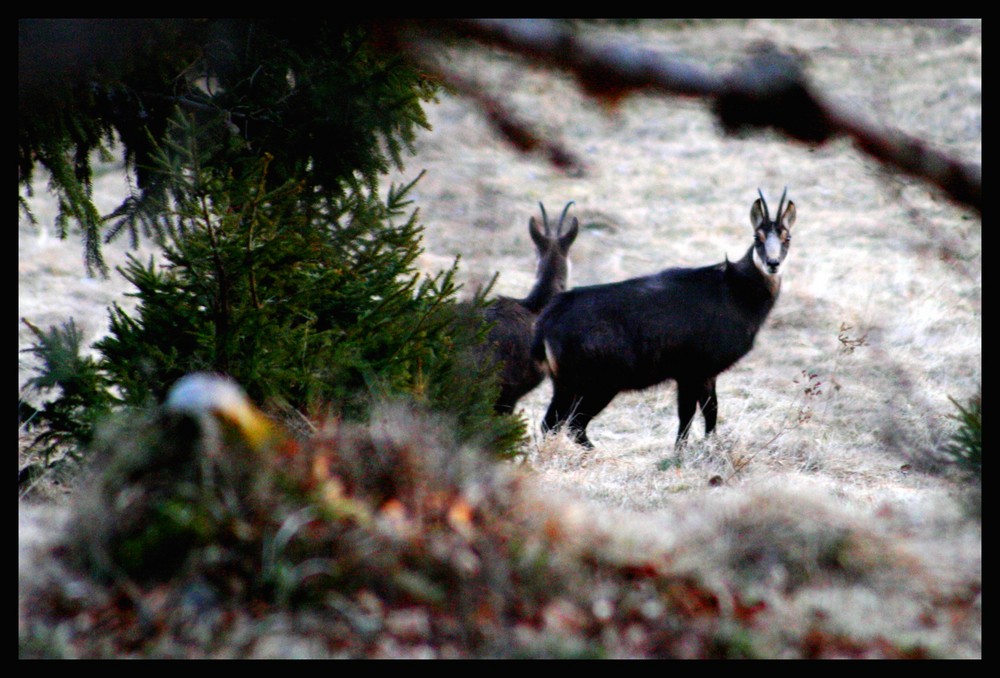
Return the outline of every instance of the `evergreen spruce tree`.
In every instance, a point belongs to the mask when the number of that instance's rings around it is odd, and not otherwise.
[[[428,279],[414,271],[421,233],[415,209],[407,217],[409,183],[379,196],[378,178],[411,144],[417,128],[427,125],[419,102],[432,96],[435,88],[405,63],[371,51],[365,26],[318,22],[227,22],[229,50],[175,51],[167,58],[79,85],[89,90],[57,118],[21,122],[19,180],[29,177],[36,160],[51,171],[65,215],[77,218],[87,234],[87,262],[101,268],[96,226],[108,223],[109,233],[153,234],[163,247],[163,261],[130,259],[122,271],[139,303],[133,315],[116,306],[110,312],[110,334],[96,345],[98,362],[81,362],[78,343],[59,341],[70,329],[39,331],[35,351],[45,366],[31,386],[63,386],[62,394],[38,413],[47,440],[85,446],[93,436],[95,412],[155,404],[179,376],[198,369],[225,372],[238,380],[255,401],[310,414],[334,413],[349,418],[363,418],[372,399],[404,398],[453,418],[462,439],[475,438],[502,455],[511,454],[524,433],[522,420],[494,417],[491,406],[496,387],[493,366],[475,363],[470,352],[485,337],[482,323],[456,303],[455,268]],[[88,151],[103,145],[112,130],[120,136],[142,189],[101,222],[90,218]],[[71,366],[86,366],[90,394],[69,404],[65,384]],[[175,29],[191,41],[212,33],[212,27],[196,22]],[[59,163],[72,149],[75,171]],[[113,114],[93,103],[118,102]],[[62,92],[80,96],[73,81]]]
[[[167,189],[153,159],[163,146],[176,109],[196,117],[201,132],[217,138],[206,164],[239,172],[253,167],[253,159],[271,155],[267,181],[274,187],[292,179],[334,201],[362,185],[375,192],[379,176],[393,166],[402,167],[402,156],[411,149],[418,130],[428,126],[421,103],[433,99],[438,87],[407,62],[373,46],[373,26],[364,22],[328,19],[20,19],[19,24],[19,106],[18,185],[30,195],[32,177],[37,165],[48,171],[59,206],[58,224],[64,236],[74,222],[83,230],[87,268],[106,272],[99,243],[127,231],[136,239],[144,233],[163,234],[157,211]],[[101,217],[91,198],[91,158],[95,152],[110,158],[119,147],[139,189],[106,219]]]

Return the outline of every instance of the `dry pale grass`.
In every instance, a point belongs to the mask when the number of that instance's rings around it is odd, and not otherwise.
[[[609,112],[582,96],[571,82],[500,55],[487,62],[459,62],[496,92],[506,95],[523,115],[566,142],[588,165],[587,177],[568,177],[507,149],[464,102],[447,99],[432,110],[434,129],[409,165],[429,170],[417,188],[430,268],[461,254],[466,281],[473,288],[499,270],[498,294],[522,295],[532,284],[533,266],[526,222],[542,200],[552,212],[570,199],[583,228],[573,248],[573,285],[619,280],[676,265],[702,265],[740,256],[749,244],[749,208],[759,185],[773,201],[786,184],[800,214],[780,298],[752,353],[719,379],[720,427],[716,440],[696,439],[678,456],[671,447],[677,428],[674,385],[619,396],[589,427],[596,450],[582,451],[562,437],[544,440],[536,433],[551,391],[545,384],[521,403],[535,433],[526,461],[542,482],[587,500],[600,514],[609,506],[635,513],[614,520],[614,529],[641,523],[675,543],[689,539],[680,514],[714,514],[726,496],[750,513],[761,511],[754,497],[780,489],[791,518],[839,510],[841,521],[912,546],[906,558],[960,562],[967,577],[979,576],[981,543],[964,528],[951,480],[925,472],[954,425],[949,397],[971,396],[981,378],[981,234],[979,220],[925,186],[886,171],[843,142],[813,149],[764,135],[742,140],[722,137],[703,103],[651,97],[631,98]],[[625,40],[720,68],[739,61],[753,42],[767,38],[808,58],[810,76],[839,104],[919,137],[967,161],[981,163],[981,42],[976,23],[968,33],[941,24],[809,21],[713,23],[666,30],[656,23],[628,30]],[[869,596],[843,595],[841,617],[863,624],[885,590],[880,582],[870,582]],[[701,529],[724,541],[729,528],[706,517]],[[939,562],[927,563],[937,577],[948,572]],[[975,637],[963,653],[977,654]]]
[[[569,80],[497,53],[455,54],[452,62],[582,156],[589,169],[584,177],[567,177],[533,157],[519,155],[496,138],[469,102],[447,97],[427,109],[434,131],[423,135],[405,171],[387,178],[398,183],[428,170],[412,194],[426,228],[421,266],[432,273],[461,255],[461,276],[470,290],[501,271],[495,292],[521,297],[532,284],[534,261],[526,224],[542,200],[552,215],[571,199],[582,230],[572,250],[574,285],[614,281],[678,265],[697,266],[740,257],[749,245],[749,208],[759,186],[774,201],[785,185],[799,212],[780,299],[750,354],[719,379],[720,425],[715,439],[702,440],[699,421],[689,446],[675,453],[676,408],[673,384],[620,396],[589,427],[596,449],[585,452],[561,437],[541,438],[536,431],[550,392],[545,384],[520,403],[533,432],[523,462],[563,519],[628,558],[646,552],[664,554],[673,570],[697,572],[704,581],[740,581],[769,604],[769,625],[823,622],[828,632],[911,641],[946,657],[981,657],[981,535],[961,510],[961,487],[934,466],[937,451],[953,430],[951,396],[964,401],[981,382],[981,225],[977,216],[956,207],[931,188],[885,170],[844,142],[813,148],[764,135],[735,139],[722,136],[703,102],[636,96],[607,111],[583,96]],[[807,58],[809,75],[838,103],[918,137],[960,158],[981,164],[981,22],[889,22],[807,20],[644,24],[593,29],[595,39],[623,40],[721,69],[739,61],[754,41],[770,40]],[[44,235],[52,208],[35,200],[42,236],[21,223],[19,245],[19,314],[42,326],[73,316],[94,338],[104,330],[106,303],[119,298],[120,282],[84,278],[79,247]],[[38,516],[21,503],[21,552],[37,538]],[[122,190],[112,173],[98,180],[98,191]],[[19,356],[19,386],[29,375],[30,361]],[[780,634],[774,634],[771,654],[782,655]]]

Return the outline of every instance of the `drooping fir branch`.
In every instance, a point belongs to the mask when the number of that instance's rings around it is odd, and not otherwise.
[[[128,232],[134,242],[143,237],[163,238],[163,223],[158,211],[165,190],[156,171],[156,153],[168,150],[169,121],[178,109],[196,117],[205,134],[219,142],[207,163],[237,171],[265,152],[274,158],[266,175],[272,188],[294,180],[335,200],[363,186],[376,192],[381,174],[394,166],[402,169],[404,152],[412,151],[418,129],[429,127],[421,105],[434,97],[438,86],[401,57],[374,50],[365,22],[331,19],[201,19],[151,20],[129,19],[19,19],[19,186],[28,192],[37,166],[49,171],[53,189],[58,196],[60,233],[76,223],[83,234],[88,272],[108,273],[100,252],[102,240]],[[134,179],[134,191],[115,209],[103,218],[94,205],[89,185],[91,151],[111,148],[112,143]]]

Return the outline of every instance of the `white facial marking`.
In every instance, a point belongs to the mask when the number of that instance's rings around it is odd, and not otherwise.
[[[782,244],[777,232],[771,231],[767,236],[765,242],[765,249],[767,257],[769,261],[776,261],[780,263]]]
[[[765,276],[772,277],[776,277],[780,275],[780,242],[779,245],[778,255],[774,258],[779,262],[773,268],[761,259],[758,248],[753,248],[753,260],[756,266]],[[766,242],[765,249],[767,252],[768,245]],[[768,239],[770,242],[770,235]]]

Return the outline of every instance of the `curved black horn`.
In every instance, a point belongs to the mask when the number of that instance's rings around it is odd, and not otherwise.
[[[766,201],[764,197],[760,188],[758,188],[758,192],[764,211],[765,221],[770,221],[770,217]]]
[[[786,198],[787,192],[787,185],[784,189],[781,199],[779,203],[779,208],[776,214],[776,220],[780,220],[782,215],[783,207]]]
[[[557,228],[557,234],[561,232],[563,222],[567,213],[569,209],[574,203],[574,201],[569,201],[564,208],[559,220]]]
[[[549,232],[549,225],[548,225],[546,212],[544,206],[540,200],[539,205],[541,211],[543,219],[543,225],[546,236]]]

